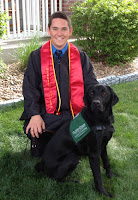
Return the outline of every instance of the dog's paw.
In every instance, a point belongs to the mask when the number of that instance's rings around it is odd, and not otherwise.
[[[101,188],[99,188],[95,187],[98,192],[106,196],[106,197],[113,198],[113,195],[106,191],[103,187]]]
[[[108,192],[104,189],[105,190],[103,190],[99,192],[110,198],[113,198],[113,195]]]
[[[106,191],[104,191],[103,194],[108,197],[111,198],[113,198],[113,195]]]
[[[113,171],[108,171],[110,172],[106,172],[106,175],[108,178],[117,177],[119,176],[117,174],[112,172]]]
[[[73,179],[75,180],[72,179],[67,182],[69,182],[81,184],[84,183],[80,180]]]

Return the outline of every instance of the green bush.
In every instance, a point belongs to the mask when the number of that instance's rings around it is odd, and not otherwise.
[[[7,17],[5,13],[1,13],[0,11],[0,37],[1,39],[4,33],[6,34],[6,25],[7,27],[6,23]],[[1,57],[0,58],[0,76],[3,78],[5,78],[5,74],[7,69],[6,66]],[[2,52],[1,48],[0,46],[0,57]]]
[[[5,32],[6,35],[6,29],[7,25],[6,22],[7,18],[6,13],[4,13],[0,12],[0,39],[2,37]]]
[[[1,76],[4,80],[6,78],[7,66],[6,65],[0,57],[0,78]]]
[[[72,22],[74,31],[74,35],[78,38],[77,44],[83,47],[91,59],[93,57],[99,59],[105,59],[108,64],[113,65],[131,61],[138,55],[138,5],[135,1],[131,0],[86,0],[83,4],[77,3],[72,6],[72,11],[73,13],[72,18]]]
[[[41,41],[40,37],[36,36],[32,37],[30,42],[24,44],[20,44],[20,45],[17,51],[18,57],[18,59],[20,63],[20,69],[23,71],[26,69],[29,56],[31,52],[35,50],[41,46]]]

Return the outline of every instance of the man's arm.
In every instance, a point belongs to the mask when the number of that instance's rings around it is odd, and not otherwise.
[[[45,128],[45,124],[41,116],[42,112],[41,108],[42,100],[42,93],[40,85],[41,81],[41,77],[40,68],[41,66],[39,52],[38,50],[36,51],[31,53],[29,57],[27,68],[25,72],[23,83],[23,87],[24,105],[24,112],[21,118],[22,119],[30,119],[30,121],[26,129],[26,133],[27,135],[29,131],[29,129],[32,136],[32,137],[36,137],[38,138],[39,136]]]
[[[40,84],[41,80],[40,67],[40,60],[38,56],[35,52],[32,52],[29,57],[29,58],[26,71],[25,72],[23,83],[23,90],[24,102],[24,106],[25,112],[27,119],[31,118],[34,115],[40,115],[41,109],[40,103],[41,97]]]

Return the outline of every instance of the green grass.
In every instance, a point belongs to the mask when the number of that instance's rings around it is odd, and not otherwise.
[[[19,48],[17,49],[18,59],[20,63],[20,68],[23,72],[25,70],[28,62],[29,56],[31,53],[33,51],[39,48],[42,44],[42,39],[38,36],[40,35],[35,35],[37,36],[32,37],[30,41],[30,42],[22,44],[19,44]]]
[[[10,108],[5,108],[0,110],[0,200],[32,200],[36,199],[43,200],[103,200],[108,199],[96,192],[93,188],[93,178],[87,158],[83,159],[71,176],[67,178],[69,180],[76,179],[81,181],[81,184],[69,182],[63,183],[58,183],[55,181],[48,178],[42,174],[37,174],[34,169],[34,165],[40,160],[38,159],[31,158],[28,144],[27,151],[27,157],[24,157],[24,151],[27,139],[22,129],[23,122],[18,121],[23,110],[23,106],[21,102],[18,106]],[[138,144],[138,132],[137,134],[138,126],[138,81],[113,86],[115,92],[116,92],[120,99],[119,103],[114,107],[115,123],[114,124],[116,131],[108,146],[108,152],[112,169],[118,176],[111,179],[107,178],[102,167],[101,168],[104,186],[109,192],[113,194],[115,200],[136,200],[138,196]]]

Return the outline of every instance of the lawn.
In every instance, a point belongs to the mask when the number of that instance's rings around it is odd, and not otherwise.
[[[27,139],[22,129],[23,122],[18,121],[23,110],[23,106],[21,102],[18,105],[1,109],[0,112],[0,200],[36,200],[34,199],[43,200],[103,200],[107,198],[96,192],[93,187],[93,178],[87,158],[83,158],[77,168],[67,180],[65,183],[58,183],[55,181],[48,178],[42,174],[37,174],[34,168],[35,163],[40,159],[31,158],[29,150],[30,146],[28,143],[26,155],[24,157],[24,150],[26,146]],[[120,101],[114,108],[115,124],[114,124],[116,131],[108,146],[108,152],[112,169],[119,176],[109,179],[105,176],[105,172],[101,166],[104,187],[111,193],[113,194],[115,200],[136,200],[138,196],[138,131],[138,81],[111,86],[119,97]],[[71,182],[72,179],[76,179],[80,181],[80,183],[75,183]]]

